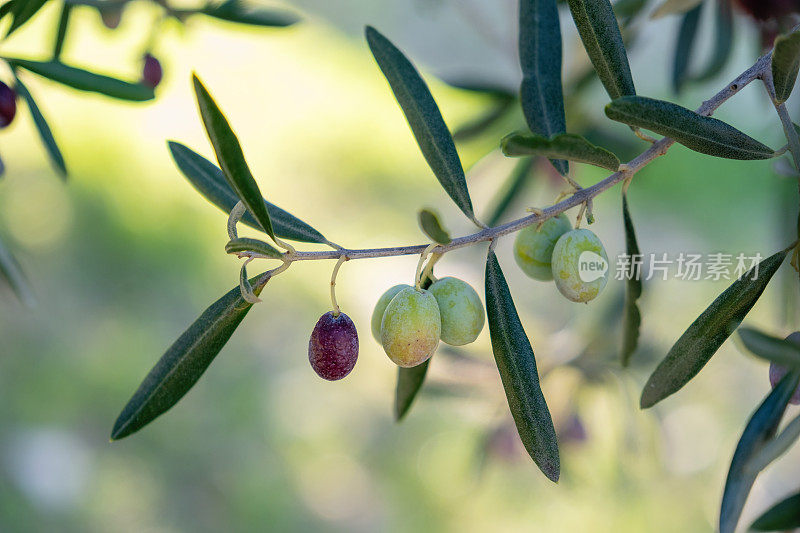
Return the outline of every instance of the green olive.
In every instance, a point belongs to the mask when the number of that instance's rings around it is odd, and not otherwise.
[[[468,283],[453,277],[444,277],[435,282],[429,289],[438,303],[441,319],[441,340],[447,344],[457,346],[468,344],[475,341],[483,327],[485,319],[485,312],[481,301],[476,291]]]
[[[534,225],[524,228],[518,232],[514,244],[514,257],[519,267],[531,278],[543,281],[548,281],[553,279],[551,263],[553,251],[556,241],[565,233],[571,230],[571,225],[566,216],[562,213],[543,222],[540,226]]]
[[[437,347],[441,333],[441,319],[438,305],[434,296],[427,290],[410,287],[402,289],[390,302],[383,315],[381,327],[381,339],[383,347],[389,358],[400,367],[415,367],[429,359]]]
[[[378,343],[381,343],[381,322],[386,309],[391,300],[402,290],[406,288],[411,288],[411,285],[399,284],[390,288],[384,292],[375,305],[371,319],[371,329],[373,336]]]
[[[595,298],[607,283],[609,266],[607,254],[600,240],[594,233],[587,229],[576,229],[563,234],[557,241],[553,251],[552,260],[552,274],[558,289],[565,297],[574,302],[587,302]]]

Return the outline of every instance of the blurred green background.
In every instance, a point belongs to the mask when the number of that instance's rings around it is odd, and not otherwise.
[[[31,310],[20,307],[8,290],[0,287],[0,531],[244,531],[256,529],[358,531],[707,531],[713,529],[729,460],[747,417],[768,390],[767,366],[728,342],[700,375],[677,395],[647,413],[638,410],[638,395],[647,374],[685,328],[730,281],[653,280],[645,284],[642,346],[631,369],[621,370],[618,360],[621,282],[612,280],[602,295],[588,306],[569,303],[552,286],[525,278],[511,259],[511,237],[499,241],[499,256],[544,377],[543,387],[561,437],[563,474],[559,485],[549,483],[523,451],[510,422],[486,329],[472,346],[438,351],[424,389],[406,420],[396,425],[391,418],[396,369],[368,333],[371,307],[385,288],[412,280],[416,257],[349,262],[339,272],[338,301],[360,328],[360,361],[348,379],[330,384],[318,378],[307,363],[307,337],[319,315],[327,311],[331,262],[301,262],[271,282],[257,305],[197,386],[172,410],[132,438],[109,444],[111,424],[152,364],[204,308],[238,282],[239,261],[225,254],[225,216],[193,191],[171,162],[165,140],[173,138],[211,157],[189,84],[191,70],[198,72],[230,119],[265,195],[347,248],[423,243],[415,218],[419,207],[435,207],[456,236],[473,231],[432,177],[386,84],[360,35],[366,22],[379,28],[421,66],[451,128],[467,122],[486,108],[487,98],[448,87],[436,77],[488,79],[513,89],[517,81],[513,2],[442,1],[306,0],[292,3],[305,21],[287,30],[248,29],[204,20],[165,26],[155,50],[165,69],[165,80],[151,104],[128,104],[63,88],[28,74],[25,79],[49,119],[72,173],[66,186],[51,172],[25,109],[0,139],[7,172],[0,185],[0,227],[34,284],[40,305]],[[772,172],[771,162],[736,162],[705,157],[678,146],[635,177],[629,195],[643,253],[718,252],[768,255],[789,242],[796,214],[796,185]],[[134,78],[142,42],[153,22],[154,6],[136,1],[114,33],[103,27],[95,11],[78,8],[64,54],[67,61]],[[648,21],[630,56],[639,93],[673,100],[667,79],[676,18]],[[512,120],[491,136],[459,146],[476,210],[485,213],[514,164],[495,151],[500,136],[517,126]],[[754,83],[718,112],[720,117],[774,147],[782,146],[781,130],[761,87]],[[746,321],[779,335],[798,328],[793,305],[797,279],[787,264]],[[799,449],[762,474],[745,509],[742,525],[796,486],[800,470]],[[755,60],[757,35],[746,19],[738,18],[735,56],[722,75],[707,83],[691,85],[677,101],[693,108]],[[51,6],[2,48],[4,53],[36,57],[47,51],[59,10]],[[596,231],[612,258],[624,250],[618,187],[595,201]],[[644,148],[624,127],[601,118],[606,95],[595,82],[567,112],[570,121],[595,120],[600,127]],[[481,292],[485,246],[448,253],[436,270],[471,282]],[[508,215],[550,203],[563,187],[541,166]],[[564,15],[565,80],[575,76],[587,61],[568,16]],[[575,177],[586,186],[604,177],[602,171],[581,167]],[[707,51],[712,36],[706,31],[699,48]]]

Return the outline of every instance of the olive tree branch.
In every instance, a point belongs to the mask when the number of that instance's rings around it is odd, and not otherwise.
[[[493,245],[497,238],[516,232],[528,226],[539,223],[558,215],[574,207],[586,204],[595,197],[622,181],[631,179],[634,174],[659,157],[665,154],[675,141],[665,137],[656,141],[646,150],[626,164],[621,165],[619,170],[593,185],[576,191],[569,197],[551,206],[504,224],[483,229],[475,233],[453,239],[450,243],[437,245],[428,251],[430,244],[366,249],[349,249],[345,248],[322,251],[296,251],[283,253],[283,259],[287,265],[295,261],[338,259],[344,256],[349,260],[410,255],[419,255],[426,251],[438,254],[488,241]],[[771,51],[759,59],[749,68],[709,99],[703,102],[696,112],[705,116],[709,116],[726,101],[754,80],[763,79],[770,69]],[[254,252],[236,252],[241,257],[270,258]]]

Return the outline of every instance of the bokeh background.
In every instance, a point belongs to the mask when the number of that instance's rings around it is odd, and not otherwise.
[[[524,452],[512,428],[485,329],[476,343],[462,349],[439,349],[427,382],[406,421],[393,423],[392,410],[396,370],[368,333],[371,308],[384,288],[413,279],[415,257],[355,261],[343,265],[338,282],[339,302],[360,328],[360,361],[347,380],[322,382],[307,364],[307,334],[329,305],[327,286],[332,262],[301,262],[274,280],[202,380],[175,408],[132,437],[109,444],[111,424],[151,365],[204,308],[238,282],[239,261],[224,254],[226,217],[193,191],[171,162],[165,140],[176,139],[211,157],[189,84],[191,70],[200,75],[230,119],[265,195],[346,247],[423,243],[415,217],[419,207],[436,207],[454,235],[472,231],[430,173],[362,37],[364,23],[378,27],[420,65],[451,128],[465,123],[487,109],[486,97],[448,87],[439,79],[484,79],[512,89],[518,83],[513,2],[465,0],[296,0],[290,6],[303,15],[303,23],[285,30],[250,29],[205,19],[165,26],[154,48],[166,71],[154,103],[129,104],[73,91],[29,75],[24,77],[48,118],[72,171],[68,185],[60,182],[49,167],[26,111],[0,138],[0,151],[8,169],[0,185],[0,227],[34,283],[39,305],[26,310],[0,287],[0,531],[245,531],[258,529],[356,531],[707,531],[713,528],[730,457],[749,414],[769,389],[766,366],[728,341],[698,377],[680,393],[645,413],[638,409],[638,394],[649,372],[683,330],[729,282],[653,280],[644,285],[642,347],[626,371],[618,363],[621,282],[612,280],[603,294],[587,306],[569,303],[551,286],[524,278],[511,257],[511,237],[499,242],[499,256],[544,377],[543,386],[561,438],[563,473],[558,485],[548,482]],[[644,253],[714,252],[770,254],[789,242],[796,214],[796,185],[772,171],[772,162],[736,162],[705,157],[678,146],[636,176],[628,195]],[[721,75],[674,96],[668,88],[671,52],[678,18],[646,20],[629,56],[639,93],[695,107],[756,59],[759,37],[747,18],[737,17],[735,54]],[[114,33],[103,27],[95,11],[78,7],[64,56],[70,63],[135,78],[142,45],[156,12],[150,3],[133,2]],[[459,146],[476,210],[485,213],[514,165],[496,151],[499,137],[522,124],[513,114],[496,132]],[[717,114],[774,148],[783,145],[780,127],[759,84],[752,84]],[[798,329],[795,310],[796,276],[787,263],[746,321],[778,335]],[[797,486],[800,456],[797,449],[761,475],[745,509],[743,524]],[[566,109],[571,124],[591,122],[638,150],[646,146],[602,116],[606,95],[596,82]],[[39,57],[46,54],[59,11],[54,4],[2,46],[3,54]],[[624,251],[619,191],[616,187],[595,201],[596,231],[613,257]],[[436,271],[470,281],[481,292],[485,246],[448,253]],[[551,202],[562,188],[541,166],[516,200],[508,217]],[[565,79],[579,75],[587,62],[570,18],[564,13]],[[575,177],[586,186],[603,177],[602,171],[581,167]],[[697,48],[708,52],[712,33],[705,31]]]

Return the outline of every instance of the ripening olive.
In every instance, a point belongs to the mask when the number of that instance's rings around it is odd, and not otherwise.
[[[437,347],[441,332],[441,318],[436,298],[427,290],[410,287],[401,290],[389,303],[383,315],[381,327],[381,339],[383,347],[389,358],[400,367],[415,367],[429,359]]]
[[[774,388],[788,372],[788,368],[774,363],[770,363],[769,370],[769,378],[771,386]],[[791,398],[789,403],[796,405],[800,405],[800,385],[798,385]],[[800,344],[800,332],[795,332],[787,336],[785,340],[798,344]]]
[[[441,320],[441,340],[447,344],[455,346],[460,346],[474,342],[484,326],[485,312],[481,301],[476,291],[468,283],[453,277],[444,277],[433,283],[429,289],[438,303]]]
[[[0,81],[0,128],[8,126],[14,119],[16,112],[16,92],[11,87]]]
[[[379,344],[381,341],[381,324],[386,308],[392,299],[402,290],[406,288],[411,288],[411,285],[402,284],[398,284],[385,291],[376,304],[371,319],[371,328],[373,336]]]
[[[600,240],[594,233],[587,229],[576,229],[563,234],[556,243],[553,251],[552,262],[552,273],[558,290],[568,299],[575,302],[587,302],[595,298],[605,286],[608,280],[608,260],[606,252]]]
[[[142,83],[147,86],[153,88],[157,87],[161,81],[163,76],[162,68],[160,62],[152,54],[146,53],[143,58]]]
[[[309,342],[308,356],[310,364],[316,373],[324,379],[331,381],[342,379],[350,373],[357,361],[359,346],[356,328],[352,320],[345,314],[340,312],[337,316],[333,311],[329,311],[320,317],[313,330]]]
[[[540,226],[534,225],[524,228],[517,234],[514,244],[514,256],[519,267],[531,278],[543,281],[548,281],[553,279],[551,264],[554,246],[558,239],[565,233],[573,229],[567,217],[562,213],[543,222]]]

